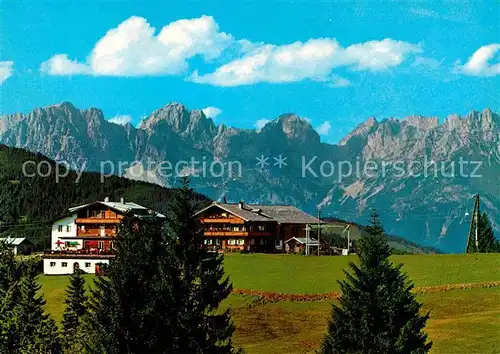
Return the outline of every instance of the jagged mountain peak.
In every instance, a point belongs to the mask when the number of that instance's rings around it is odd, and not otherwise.
[[[360,124],[350,133],[343,139],[340,141],[339,145],[343,146],[347,144],[352,138],[357,137],[364,137],[372,131],[374,127],[376,127],[379,123],[375,117],[370,117],[370,118]]]
[[[69,101],[62,101],[62,102],[52,105],[50,105],[43,108],[56,108],[67,109],[76,110],[77,108]]]
[[[334,216],[336,212],[360,215],[373,206],[383,210],[393,210],[385,214],[388,229],[414,240],[452,250],[462,249],[458,236],[462,231],[459,216],[455,210],[461,210],[470,203],[469,196],[479,192],[483,195],[484,209],[494,216],[500,215],[497,178],[500,164],[500,127],[498,114],[488,109],[462,116],[452,115],[439,126],[436,118],[428,118],[417,115],[399,119],[376,120],[373,116],[360,124],[337,146],[320,143],[319,135],[307,120],[292,113],[283,114],[265,125],[259,134],[253,129],[241,129],[221,124],[217,126],[199,110],[190,110],[180,103],[170,103],[152,113],[137,129],[130,125],[121,126],[104,121],[103,111],[96,108],[76,109],[70,102],[36,109],[26,114],[19,113],[0,117],[0,143],[42,153],[57,160],[63,160],[79,165],[86,160],[88,170],[100,171],[102,161],[181,161],[193,157],[198,161],[217,159],[241,163],[243,173],[223,176],[208,173],[206,177],[193,179],[193,187],[214,198],[223,193],[230,199],[258,200],[264,203],[280,203],[293,204],[313,212],[319,202],[327,200],[324,212]],[[409,175],[396,177],[390,167],[385,177],[353,173],[339,181],[334,177],[324,176],[322,171],[323,161],[349,161],[354,167],[357,162],[380,161],[384,162],[421,161],[426,156],[438,163],[456,161],[461,157],[484,161],[481,173],[485,178],[476,183],[464,177],[427,179]],[[288,159],[282,169],[272,164],[273,158],[281,154]],[[256,168],[256,158],[263,155],[270,159],[268,167]],[[428,210],[439,210],[443,218],[431,217],[422,221]],[[312,168],[306,171],[306,178],[297,178],[304,175],[304,161]],[[500,220],[494,218],[494,230],[500,230]],[[168,185],[173,181],[168,177],[163,183]],[[410,226],[402,225],[399,220],[406,220]],[[313,155],[317,160],[309,160]]]
[[[182,133],[188,130],[196,129],[200,126],[207,129],[212,130],[216,129],[212,119],[206,117],[202,110],[194,110],[190,111],[187,107],[182,104],[176,102],[172,102],[159,109],[155,110],[151,115],[142,121],[139,127],[140,129],[153,130],[160,125],[165,124],[170,128],[177,133]]]
[[[312,143],[317,142],[319,143],[320,139],[319,135],[307,120],[298,116],[293,113],[287,113],[279,116],[279,117],[268,123],[261,129],[260,134],[267,135],[284,134],[289,139],[304,142]]]

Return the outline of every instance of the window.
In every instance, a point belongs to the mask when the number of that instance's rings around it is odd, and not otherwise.
[[[98,248],[100,249],[104,249],[104,241],[98,241]]]
[[[244,239],[238,239],[237,242],[238,245],[244,245]]]
[[[262,231],[261,232],[265,231],[265,226],[263,225],[258,225],[258,231]]]
[[[275,246],[281,246],[281,240],[275,240]]]
[[[62,262],[62,267],[67,267],[67,262]]]
[[[90,211],[89,212],[89,217],[94,218],[105,218],[105,212],[100,210],[92,210]]]
[[[260,239],[260,245],[265,245],[266,241],[265,243],[265,239]]]
[[[236,240],[234,239],[229,239],[228,242],[229,245],[235,245],[236,244]]]
[[[58,225],[58,232],[63,232],[63,225]]]
[[[212,240],[210,239],[207,240],[207,245],[212,245]]]
[[[215,239],[215,241],[216,245],[220,245],[220,239]]]
[[[71,232],[71,227],[72,226],[68,225],[66,227],[66,232],[69,233]]]
[[[91,263],[90,262],[86,262],[85,265],[86,268],[90,268],[91,267]]]
[[[55,267],[56,265],[56,263],[54,262],[50,262],[50,267]]]

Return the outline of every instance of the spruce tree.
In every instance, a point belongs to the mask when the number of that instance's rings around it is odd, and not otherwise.
[[[483,253],[490,253],[499,252],[498,247],[498,242],[495,238],[492,226],[486,213],[484,211],[480,218],[480,232],[478,242],[478,252]]]
[[[87,353],[166,353],[171,346],[172,337],[169,333],[166,323],[168,305],[171,301],[169,295],[171,291],[165,286],[170,278],[159,269],[159,258],[164,257],[169,257],[166,247],[162,243],[162,236],[161,227],[156,220],[140,220],[132,217],[126,219],[120,228],[116,238],[116,255],[107,270],[106,277],[98,277],[89,299],[89,312],[85,319],[85,349]]]
[[[351,273],[345,271],[346,280],[340,282],[341,294],[339,306],[333,305],[331,317],[328,327],[328,332],[321,346],[321,353],[399,353],[403,354],[412,353],[428,353],[433,343],[428,341],[424,329],[430,314],[420,315],[422,305],[418,302],[412,292],[413,284],[401,270],[402,264],[394,265],[389,261],[390,251],[382,225],[378,218],[377,212],[373,211],[370,226],[366,229],[368,233],[359,240],[358,246],[359,266],[350,262]]]
[[[155,219],[149,220],[130,217],[125,219],[116,238],[116,257],[111,262],[106,275],[97,279],[89,298],[89,310],[84,322],[86,353],[227,353],[234,352],[231,339],[234,329],[228,311],[216,312],[220,304],[230,293],[232,288],[224,274],[221,256],[211,254],[202,246],[202,230],[194,218],[193,193],[184,179],[184,189],[177,191],[164,231]]]
[[[19,287],[21,276],[21,268],[19,262],[16,261],[13,252],[4,242],[0,241],[0,353],[7,353],[16,352],[19,346],[19,336],[16,327],[16,321],[14,313],[14,308],[18,302],[19,294]]]
[[[495,238],[492,226],[486,213],[484,211],[479,218],[479,232],[477,246],[476,248],[475,233],[476,223],[475,219],[472,223],[472,227],[473,233],[469,237],[466,253],[491,253],[500,252],[500,245],[499,241]]]
[[[41,287],[36,281],[37,276],[33,265],[29,265],[21,281],[19,299],[13,311],[16,329],[19,337],[19,353],[61,353],[60,342],[56,325],[54,320],[49,317],[44,311],[45,300],[42,295],[38,295]]]
[[[85,288],[85,280],[83,276],[83,273],[78,267],[70,277],[70,282],[66,290],[66,307],[63,314],[62,325],[62,334],[65,350],[74,353],[81,351],[81,345],[79,337],[81,333],[80,328],[81,323],[87,311],[87,298]]]
[[[224,273],[222,255],[209,253],[203,245],[203,229],[195,216],[195,210],[192,204],[193,192],[189,185],[189,178],[182,178],[182,187],[176,195],[169,212],[166,224],[166,243],[174,245],[175,255],[173,289],[175,311],[174,332],[175,344],[173,353],[230,353],[234,351],[231,338],[235,328],[231,320],[229,308],[222,312],[216,312],[222,301],[228,297],[232,290],[232,285]]]

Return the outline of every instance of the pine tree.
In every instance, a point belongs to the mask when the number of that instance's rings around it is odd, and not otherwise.
[[[61,353],[59,337],[55,323],[44,311],[45,300],[38,293],[41,287],[36,281],[36,274],[33,265],[29,265],[21,281],[19,300],[13,311],[15,320],[16,329],[19,336],[19,353]]]
[[[89,299],[89,310],[84,322],[85,349],[87,353],[216,353],[233,353],[231,338],[234,328],[227,310],[221,313],[216,312],[220,304],[230,293],[232,288],[224,274],[221,255],[210,255],[205,248],[201,248],[202,240],[202,230],[194,218],[193,193],[185,180],[183,189],[177,192],[168,219],[165,233],[156,220],[126,218],[116,237],[116,257],[110,264],[106,278],[98,277]]]
[[[107,270],[106,277],[99,277],[95,282],[95,289],[91,290],[91,295],[89,299],[89,313],[85,319],[85,349],[87,353],[167,353],[172,339],[164,320],[168,317],[167,311],[171,300],[169,296],[170,290],[164,285],[168,283],[168,274],[164,274],[159,267],[161,257],[168,257],[167,249],[162,243],[162,235],[161,228],[156,220],[141,220],[134,218],[127,218],[121,227],[116,238],[116,255]]]
[[[231,338],[235,328],[231,320],[229,309],[222,312],[216,312],[222,301],[228,297],[232,290],[232,285],[224,274],[223,265],[223,257],[218,254],[211,254],[203,245],[203,230],[200,226],[199,222],[194,216],[195,210],[191,202],[193,198],[193,192],[189,185],[189,178],[182,178],[182,187],[178,192],[172,204],[166,225],[166,242],[175,245],[175,275],[173,282],[175,314],[176,319],[174,333],[175,342],[174,353],[230,353],[234,351]]]
[[[500,242],[495,238],[491,224],[487,215],[484,211],[479,218],[479,226],[478,245],[476,248],[475,236],[476,220],[472,221],[472,225],[471,229],[473,232],[469,237],[466,253],[489,253],[500,252]]]
[[[430,314],[419,315],[422,305],[416,301],[415,295],[411,292],[413,285],[401,270],[402,264],[394,265],[389,261],[390,251],[382,225],[374,210],[370,224],[367,228],[368,234],[362,237],[358,244],[359,266],[350,262],[351,273],[346,271],[346,280],[340,283],[342,295],[339,306],[333,305],[331,319],[328,326],[328,332],[321,346],[321,353],[332,353],[428,353],[433,343],[428,341],[424,329]]]
[[[14,313],[14,308],[18,302],[19,294],[19,286],[22,273],[20,264],[15,259],[14,253],[4,242],[0,241],[0,353],[7,353],[16,352],[19,347],[19,336],[16,327],[16,319]]]
[[[487,215],[485,212],[483,212],[480,219],[480,232],[478,240],[478,252],[483,253],[491,253],[498,252],[498,242],[495,238],[491,224]]]
[[[63,314],[62,325],[62,331],[63,343],[66,351],[73,353],[80,352],[81,350],[81,343],[79,338],[81,322],[87,311],[87,297],[85,293],[85,280],[83,276],[83,272],[79,269],[75,269],[75,272],[71,275],[69,284],[66,290],[66,307]]]

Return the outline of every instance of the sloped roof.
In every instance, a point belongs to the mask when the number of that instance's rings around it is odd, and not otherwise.
[[[161,218],[165,218],[165,215],[155,212],[147,208],[136,203],[132,202],[117,202],[99,201],[95,202],[71,208],[70,207],[68,212],[73,213],[86,208],[93,205],[100,204],[121,212],[125,214],[130,212],[137,211],[141,211],[154,212],[156,216]]]
[[[30,244],[32,244],[33,243],[26,238],[0,238],[0,241],[2,241],[9,245],[18,246],[26,242]]]
[[[215,206],[227,211],[247,221],[257,221],[264,222],[268,221],[270,222],[275,221],[282,224],[306,224],[317,223],[318,219],[293,206],[283,205],[276,205],[242,204],[241,207],[239,203],[222,203],[214,202],[214,203],[195,214],[197,215]]]
[[[302,244],[306,244],[307,239],[304,237],[293,237],[289,239],[284,242],[287,243],[292,240],[294,240]],[[310,238],[309,239],[308,243],[310,247],[311,246],[318,246],[318,242],[316,239]]]

